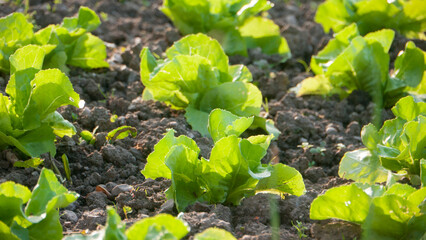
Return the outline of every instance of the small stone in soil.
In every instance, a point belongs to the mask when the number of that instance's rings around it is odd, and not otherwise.
[[[108,182],[105,186],[106,190],[107,189],[110,193],[114,187],[118,185],[117,184],[113,182]]]
[[[115,197],[119,195],[121,193],[125,192],[129,192],[133,190],[133,187],[129,185],[125,184],[121,184],[116,186],[112,189],[111,193],[113,197]]]
[[[171,214],[173,213],[174,205],[174,201],[173,199],[169,199],[171,200],[167,200],[164,204],[162,204],[160,209],[159,212],[160,213],[167,213]]]
[[[77,214],[72,211],[68,210],[64,210],[61,217],[62,218],[67,221],[74,222],[74,223],[78,221],[78,217]]]

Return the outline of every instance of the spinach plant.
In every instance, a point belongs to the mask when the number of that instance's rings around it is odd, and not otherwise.
[[[24,239],[62,239],[62,226],[59,220],[59,212],[58,208],[63,208],[75,201],[78,197],[77,193],[68,191],[57,179],[54,173],[50,170],[46,169],[42,169],[39,180],[32,192],[25,186],[10,181],[0,184],[0,233],[1,239],[9,239],[13,240]]]
[[[64,72],[68,72],[67,64],[73,66],[84,68],[100,68],[110,66],[105,62],[106,54],[106,47],[102,40],[90,33],[98,27],[101,23],[99,18],[94,11],[86,7],[81,7],[76,17],[64,18],[62,24],[58,25],[50,25],[34,33],[33,26],[22,13],[13,13],[0,19],[0,71],[7,72],[11,71],[9,65],[9,57],[18,49],[29,44],[41,45],[47,54],[43,63],[43,69],[54,68],[58,68]]]
[[[163,60],[157,60],[147,47],[141,51],[140,73],[142,82],[145,86],[142,99],[147,100],[153,99],[164,102],[177,109],[185,109],[185,116],[189,124],[203,135],[209,135],[207,128],[208,116],[211,111],[216,108],[225,109],[239,116],[249,117],[254,115],[253,127],[260,127],[278,136],[279,132],[273,125],[272,121],[259,117],[262,103],[262,95],[260,91],[252,82],[252,75],[245,65],[228,65],[228,58],[218,42],[203,34],[185,36],[166,51],[167,59]]]
[[[10,97],[0,94],[0,149],[9,146],[14,146],[27,155],[33,157],[37,157],[41,154],[50,152],[53,157],[56,152],[55,143],[55,135],[60,137],[75,135],[75,129],[73,125],[62,117],[56,110],[59,106],[70,105],[78,107],[80,102],[79,96],[73,89],[72,85],[67,76],[58,69],[53,69],[41,70],[45,57],[45,52],[42,46],[32,45],[28,45],[17,50],[14,54],[10,56],[11,72],[11,76],[5,91]]]
[[[247,48],[260,47],[265,54],[273,54],[277,53],[283,55],[283,62],[291,57],[290,50],[286,41],[280,34],[279,27],[270,19],[257,15],[271,8],[273,4],[266,0],[221,0],[217,1],[199,0],[165,0],[161,9],[162,12],[171,19],[174,24],[180,31],[184,35],[196,33],[205,33],[219,41],[228,55],[233,55],[237,54],[247,56]]]
[[[386,28],[395,30],[409,38],[425,38],[424,33],[426,29],[426,2],[422,0],[397,0],[393,1],[379,0],[327,0],[319,6],[315,17],[315,21],[323,25],[325,31],[327,32],[331,29],[336,33],[352,23],[356,23],[362,35],[382,29]]]
[[[414,188],[406,184],[397,183],[389,187],[385,187],[380,185],[373,185],[358,183],[351,183],[353,184],[332,188],[325,192],[325,194],[319,196],[312,202],[310,210],[310,218],[316,220],[322,220],[332,218],[339,219],[355,223],[361,225],[362,231],[362,239],[370,240],[378,240],[405,239],[409,240],[422,239],[426,236],[426,187],[419,189]]]
[[[300,96],[310,94],[328,95],[339,94],[341,98],[348,96],[352,91],[358,89],[369,93],[376,105],[376,112],[379,116],[382,108],[393,106],[398,99],[409,94],[424,98],[421,94],[425,91],[423,82],[426,82],[426,61],[425,52],[415,46],[413,42],[406,43],[405,51],[401,51],[395,62],[395,67],[390,75],[389,72],[389,57],[388,52],[394,37],[394,31],[386,29],[367,34],[365,37],[360,36],[357,26],[353,24],[340,31],[318,55],[312,57],[310,65],[316,76],[305,79],[293,89]]]
[[[243,198],[251,196],[261,192],[266,192],[282,195],[286,194],[303,195],[305,188],[301,174],[295,169],[282,164],[262,164],[261,160],[266,154],[272,135],[258,135],[243,139],[238,137],[250,124],[251,119],[236,116],[219,108],[210,113],[209,126],[210,135],[215,136],[215,144],[210,155],[210,159],[198,158],[200,150],[193,140],[185,136],[174,137],[174,130],[169,130],[167,134],[155,145],[154,150],[147,158],[147,163],[142,173],[145,177],[154,179],[160,177],[171,179],[172,183],[171,187],[165,192],[168,199],[174,199],[178,211],[184,211],[187,206],[196,202],[221,203],[238,205]]]
[[[153,217],[149,217],[141,220],[135,223],[129,228],[126,231],[126,225],[122,223],[120,217],[112,207],[107,207],[108,217],[106,226],[101,230],[93,232],[89,235],[85,235],[77,234],[65,237],[64,240],[96,240],[103,239],[126,240],[147,240],[156,239],[161,240],[174,239],[179,240],[186,236],[189,231],[189,226],[182,220],[178,216],[178,219],[168,214],[159,214]],[[203,232],[195,235],[194,240],[222,239],[225,240],[235,240],[236,238],[232,236],[232,234],[224,230],[215,228],[209,228]]]
[[[426,102],[415,102],[413,98],[409,96],[399,100],[392,110],[396,118],[385,121],[380,130],[371,124],[364,126],[361,133],[361,138],[366,148],[360,149],[346,153],[341,161],[339,171],[339,176],[359,182],[371,184],[397,180],[403,177],[410,179],[412,184],[426,186]]]

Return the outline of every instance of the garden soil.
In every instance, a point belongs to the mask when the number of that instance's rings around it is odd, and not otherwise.
[[[75,90],[86,103],[85,108],[63,107],[58,111],[76,126],[79,134],[82,130],[94,131],[96,140],[93,145],[81,140],[78,135],[57,140],[57,153],[54,158],[43,154],[45,167],[51,167],[53,161],[65,177],[61,156],[66,153],[70,163],[72,183],[68,180],[64,183],[68,189],[78,192],[81,198],[60,212],[65,235],[96,230],[106,222],[106,206],[114,205],[128,226],[141,219],[161,213],[178,214],[172,201],[167,201],[164,192],[170,185],[170,181],[165,179],[146,179],[140,172],[145,166],[147,157],[153,150],[154,146],[169,128],[175,128],[177,135],[185,135],[195,140],[200,147],[202,156],[208,158],[213,142],[192,129],[185,120],[183,111],[174,110],[159,102],[141,100],[141,95],[144,88],[139,77],[139,52],[146,46],[159,56],[181,36],[171,22],[159,9],[162,1],[136,0],[62,0],[55,4],[51,1],[31,1],[29,12],[33,14],[33,22],[37,28],[60,23],[63,17],[72,16],[77,13],[80,6],[88,6],[102,16],[102,25],[93,32],[107,43],[109,69],[89,70],[71,68],[70,78]],[[360,226],[336,220],[318,221],[310,220],[309,215],[310,204],[317,196],[330,188],[350,182],[338,177],[338,165],[345,152],[362,147],[360,133],[362,126],[370,122],[373,107],[367,94],[357,91],[341,102],[337,97],[327,99],[317,96],[297,97],[288,90],[305,78],[313,75],[306,68],[312,55],[316,54],[330,40],[332,35],[324,33],[321,26],[313,21],[318,1],[299,0],[295,1],[277,1],[268,14],[280,27],[283,36],[287,39],[293,55],[287,62],[281,64],[279,56],[264,55],[258,49],[250,50],[249,57],[231,57],[229,62],[246,64],[253,75],[254,81],[268,100],[268,107],[261,112],[266,118],[273,119],[281,133],[277,140],[272,143],[264,162],[283,163],[294,167],[303,175],[307,193],[299,197],[286,196],[285,200],[273,195],[261,194],[243,200],[239,206],[198,203],[190,206],[183,215],[183,219],[190,225],[191,231],[187,239],[209,227],[218,227],[229,231],[239,239],[271,239],[271,212],[269,206],[271,200],[277,202],[279,211],[273,212],[280,217],[280,239],[360,239]],[[28,159],[13,148],[0,152],[0,182],[11,180],[33,188],[37,181],[40,172],[33,169],[13,168],[13,161]],[[133,126],[137,131],[137,137],[113,141],[106,141],[108,131],[123,125]],[[391,59],[395,59],[398,52],[403,49],[407,39],[398,35],[391,49]],[[0,18],[15,11],[23,11],[22,7],[0,2]],[[9,76],[0,75],[0,92],[4,93]],[[391,111],[383,111],[383,119],[392,118]],[[425,42],[416,41],[416,45],[425,50]],[[131,211],[122,211],[125,206],[131,207]]]

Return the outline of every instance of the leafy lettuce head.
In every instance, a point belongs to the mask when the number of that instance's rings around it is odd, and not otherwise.
[[[163,60],[157,60],[148,48],[144,48],[140,55],[141,59],[140,72],[142,82],[145,86],[142,99],[147,100],[153,99],[164,102],[176,109],[186,109],[186,119],[192,127],[204,135],[208,135],[207,126],[209,112],[216,108],[224,109],[236,115],[247,117],[259,115],[262,102],[262,95],[259,89],[251,83],[252,76],[249,70],[244,65],[228,65],[228,58],[218,42],[203,34],[185,36],[166,51],[167,59]]]
[[[247,56],[247,48],[253,48],[260,47],[262,51],[267,54],[279,54],[283,56],[283,62],[291,57],[291,53],[286,40],[280,36],[279,26],[269,19],[261,16],[255,16],[260,13],[268,10],[274,5],[266,0],[220,0],[216,1],[200,0],[165,0],[161,9],[164,14],[170,18],[183,35],[198,33],[205,33],[219,41],[228,55],[233,55],[238,54]]]
[[[4,147],[9,145],[14,146],[24,153],[32,157],[36,157],[44,153],[49,152],[54,156],[56,152],[54,141],[56,135],[62,137],[66,135],[71,136],[76,133],[73,125],[62,117],[56,110],[59,106],[70,105],[78,107],[80,102],[79,96],[73,89],[72,85],[67,76],[58,69],[53,69],[41,70],[46,54],[44,48],[36,45],[28,45],[17,50],[14,54],[10,56],[10,62],[12,74],[6,88],[6,92],[10,97],[0,94],[0,147]]]

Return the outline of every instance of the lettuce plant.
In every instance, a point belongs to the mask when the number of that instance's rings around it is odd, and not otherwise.
[[[66,64],[73,66],[84,68],[94,68],[109,67],[108,63],[104,60],[106,57],[106,48],[102,40],[90,33],[98,27],[101,23],[99,17],[90,9],[86,7],[81,7],[77,16],[69,18],[64,18],[62,24],[58,25],[50,25],[34,33],[33,26],[22,13],[13,13],[0,19],[0,71],[6,72],[10,72],[9,61],[9,57],[18,49],[29,44],[33,44],[42,46],[46,53],[43,69],[52,68],[58,68],[65,72],[69,71]]]
[[[332,218],[339,219],[355,223],[361,225],[362,231],[362,239],[370,240],[378,240],[405,239],[409,240],[422,239],[426,238],[426,187],[419,189],[414,188],[406,184],[397,183],[389,187],[384,187],[380,185],[373,185],[357,183],[333,188],[325,192],[325,194],[319,196],[312,202],[310,210],[310,218],[316,220],[322,220]]]
[[[310,94],[328,95],[339,94],[342,98],[347,96],[355,89],[366,91],[372,98],[378,111],[384,107],[393,106],[398,99],[408,94],[416,95],[426,90],[419,88],[425,85],[420,83],[426,81],[426,61],[425,52],[415,46],[413,42],[408,42],[404,51],[400,52],[395,62],[395,67],[390,75],[389,72],[389,57],[388,52],[394,37],[394,31],[386,29],[371,33],[363,37],[359,33],[356,25],[352,24],[338,33],[318,55],[312,57],[310,65],[316,76],[305,79],[293,89],[300,96]]]
[[[283,62],[291,57],[290,50],[286,41],[280,34],[279,27],[270,19],[256,15],[269,9],[274,5],[266,0],[221,0],[217,1],[199,0],[165,0],[161,9],[164,14],[169,17],[182,34],[185,35],[196,33],[205,33],[219,41],[228,55],[233,55],[237,54],[247,56],[247,48],[260,47],[265,54],[273,54],[277,53],[283,55]]]
[[[371,124],[364,126],[361,133],[361,138],[366,148],[364,148],[346,153],[342,159],[340,164],[339,175],[345,178],[354,180],[358,182],[373,184],[378,182],[380,183],[390,181],[390,177],[397,179],[402,177],[406,177],[410,179],[412,184],[426,186],[426,102],[415,102],[413,98],[409,96],[399,100],[392,110],[396,118],[385,121],[380,130]]]
[[[327,32],[331,29],[336,33],[352,23],[356,23],[362,35],[375,31],[386,28],[395,30],[409,38],[425,38],[424,33],[426,29],[426,2],[422,0],[396,0],[392,1],[382,0],[327,0],[319,6],[315,17],[315,21],[323,25],[325,31]]]
[[[70,105],[78,107],[80,101],[79,96],[73,89],[72,85],[67,76],[58,69],[41,70],[45,57],[45,52],[43,47],[35,45],[28,45],[17,50],[14,54],[10,56],[11,72],[11,76],[5,91],[10,97],[0,94],[0,149],[9,146],[14,146],[27,155],[33,157],[37,157],[41,154],[49,152],[54,156],[56,152],[54,141],[56,136],[62,137],[66,135],[71,136],[76,133],[73,125],[62,117],[56,110],[59,106]]]
[[[164,102],[177,109],[185,109],[185,116],[189,124],[203,135],[210,135],[207,129],[208,115],[213,109],[218,108],[227,110],[237,115],[246,117],[255,116],[253,127],[261,127],[268,131],[278,135],[278,130],[274,128],[272,121],[263,119],[259,115],[262,103],[262,95],[260,91],[252,82],[252,76],[249,70],[243,65],[228,65],[228,58],[218,42],[203,34],[185,36],[166,51],[167,59],[158,61],[151,53],[148,48],[144,48],[141,52],[140,74],[141,80],[145,87],[143,94],[143,99],[148,100],[152,99]]]
[[[373,124],[365,125],[361,133],[361,138],[366,148],[348,152],[344,156],[340,164],[339,173],[340,177],[357,181],[349,185],[336,187],[331,189],[319,196],[312,202],[310,210],[310,218],[316,220],[322,220],[332,218],[339,219],[359,224],[362,229],[362,239],[422,239],[426,237],[426,180],[426,134],[426,102],[415,102],[413,97],[408,96],[399,100],[392,110],[396,118],[386,121],[379,131]],[[408,177],[413,185],[422,185],[419,190],[407,184],[395,183],[403,177]],[[386,186],[374,184],[386,182]]]
[[[145,177],[154,179],[160,177],[172,180],[172,186],[165,192],[168,199],[174,199],[178,211],[184,211],[187,206],[195,202],[222,203],[238,205],[243,198],[248,197],[260,192],[265,192],[283,195],[287,193],[299,196],[303,194],[305,189],[301,174],[295,169],[282,164],[269,165],[260,163],[265,154],[273,136],[259,135],[243,139],[237,136],[249,126],[247,123],[250,119],[233,116],[223,110],[217,109],[210,114],[209,129],[212,136],[216,136],[215,143],[210,155],[210,159],[198,158],[200,150],[193,140],[185,136],[174,137],[174,130],[169,130],[167,134],[155,145],[154,150],[147,158],[147,163],[142,173]],[[232,122],[232,126],[224,127],[228,122]],[[224,129],[229,131],[222,131]]]
[[[62,226],[59,220],[59,213],[58,208],[63,208],[75,201],[78,197],[77,193],[68,191],[57,179],[54,173],[50,170],[46,169],[42,169],[39,180],[32,192],[25,186],[10,181],[0,184],[0,233],[1,239],[9,239],[13,240],[24,239],[62,239]]]
[[[108,214],[107,223],[104,229],[96,231],[89,235],[84,235],[78,234],[65,237],[64,240],[98,240],[103,239],[126,240],[147,240],[156,239],[160,240],[173,239],[179,240],[186,236],[189,231],[189,226],[178,217],[176,218],[168,214],[159,214],[153,217],[145,218],[133,224],[130,228],[126,230],[126,225],[122,223],[120,217],[112,207],[108,207],[107,210]],[[195,235],[194,240],[222,239],[225,240],[235,240],[236,238],[232,236],[232,234],[224,230],[215,228],[209,228],[203,232]]]

